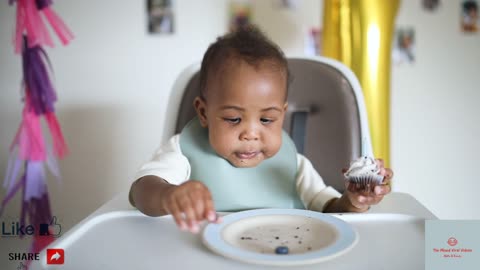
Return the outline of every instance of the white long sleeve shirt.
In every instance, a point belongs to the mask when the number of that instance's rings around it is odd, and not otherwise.
[[[141,166],[136,175],[135,180],[144,176],[151,175],[159,177],[166,180],[171,184],[179,185],[190,179],[191,167],[187,158],[182,153],[180,146],[180,137],[178,133],[172,137],[169,141],[157,149],[151,160]],[[341,194],[330,186],[327,187],[321,177],[313,167],[310,161],[301,154],[297,154],[297,166],[298,170],[296,182],[296,186],[297,192],[306,209],[317,211],[323,211],[325,204],[331,199],[340,197]]]

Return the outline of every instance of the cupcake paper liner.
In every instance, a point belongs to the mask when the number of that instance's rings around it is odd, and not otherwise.
[[[370,174],[370,175],[350,176],[347,177],[347,180],[351,182],[356,183],[363,185],[373,184],[377,185],[381,184],[384,178],[384,176],[376,174]]]

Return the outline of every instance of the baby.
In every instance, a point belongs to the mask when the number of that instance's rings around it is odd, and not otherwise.
[[[366,192],[349,183],[343,196],[331,187],[327,187],[308,159],[296,152],[291,140],[282,129],[287,107],[287,93],[290,77],[286,59],[282,51],[256,28],[250,27],[223,36],[209,47],[203,58],[200,73],[200,95],[193,100],[197,116],[180,133],[174,136],[158,150],[150,162],[143,165],[130,189],[129,198],[131,204],[145,214],[151,216],[171,214],[179,228],[195,233],[199,231],[199,222],[206,220],[210,222],[220,222],[215,211],[234,211],[244,209],[271,207],[286,208],[304,208],[316,211],[331,212],[364,212],[373,204],[377,204],[390,190],[390,181],[393,175],[392,169],[384,168],[382,160],[376,160],[380,169],[379,174],[386,177],[381,185],[376,185],[371,192]]]

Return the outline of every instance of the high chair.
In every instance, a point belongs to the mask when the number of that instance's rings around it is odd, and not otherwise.
[[[297,57],[288,59],[289,69],[293,76],[293,80],[289,88],[288,101],[289,106],[283,128],[289,133],[295,143],[298,152],[306,156],[312,163],[327,185],[331,186],[341,192],[345,189],[344,180],[341,170],[348,167],[351,160],[355,159],[362,155],[373,155],[368,126],[368,121],[365,104],[360,84],[351,70],[340,62],[322,57]],[[168,138],[181,131],[185,124],[196,115],[193,105],[193,100],[199,93],[199,78],[200,64],[194,64],[183,71],[175,82],[168,104],[163,138]]]

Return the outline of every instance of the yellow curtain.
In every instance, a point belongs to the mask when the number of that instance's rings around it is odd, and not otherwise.
[[[395,18],[400,0],[324,0],[324,8],[322,46],[322,54],[327,57],[337,59],[352,69],[362,86],[366,104],[373,147],[374,155],[385,160],[385,165],[389,167],[390,159],[390,141],[389,122],[390,114],[389,110],[390,88],[391,45]]]

